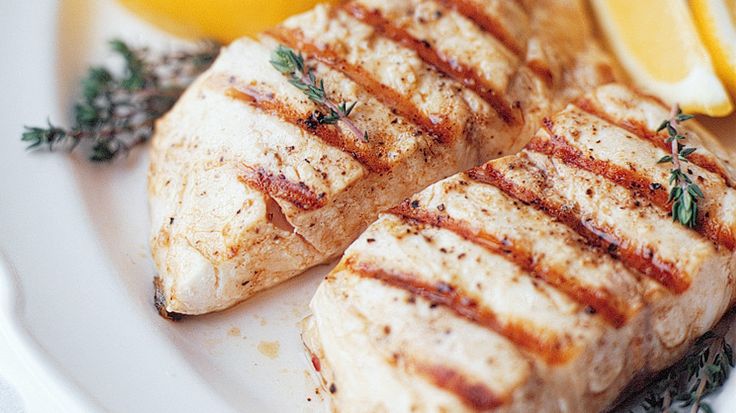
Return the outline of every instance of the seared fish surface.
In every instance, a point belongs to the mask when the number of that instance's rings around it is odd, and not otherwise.
[[[264,289],[338,256],[380,212],[433,182],[493,158],[520,150],[542,116],[596,85],[613,80],[611,67],[594,42],[580,1],[436,0],[360,0],[334,7],[322,6],[290,19],[257,40],[242,39],[225,48],[216,63],[186,93],[173,110],[159,122],[153,143],[149,179],[153,258],[159,270],[157,304],[164,315],[199,314],[224,309]],[[270,54],[281,43],[300,52],[335,102],[358,102],[349,118],[370,137],[366,143],[341,125],[320,125],[321,110],[269,64]]]
[[[313,315],[305,321],[304,340],[337,412],[461,412],[480,411],[519,412],[590,412],[606,410],[632,380],[645,378],[677,361],[690,344],[718,321],[734,300],[736,197],[733,157],[694,124],[687,145],[696,147],[686,171],[704,192],[695,229],[673,222],[668,210],[669,166],[656,161],[668,153],[664,133],[654,132],[662,120],[669,117],[667,107],[614,83],[600,87],[543,122],[543,127],[520,154],[496,160],[436,183],[380,216],[349,248],[336,268],[322,283],[311,304]]]

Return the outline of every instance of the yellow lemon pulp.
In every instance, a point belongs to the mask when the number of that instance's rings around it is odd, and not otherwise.
[[[733,108],[729,96],[715,72],[711,59],[699,35],[686,0],[593,0],[592,4],[603,32],[622,65],[636,84],[643,89],[660,97],[669,102],[678,102],[686,111],[714,116],[726,116]]]
[[[691,5],[696,24],[704,42],[710,52],[719,75],[735,97],[736,95],[736,0],[691,0]]]
[[[252,35],[273,26],[289,16],[308,10],[318,3],[324,3],[324,0],[208,0],[118,0],[124,5],[137,14],[158,26],[177,35],[194,38],[210,38],[226,43],[245,35]]]

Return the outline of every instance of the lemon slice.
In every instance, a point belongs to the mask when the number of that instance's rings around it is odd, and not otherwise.
[[[601,27],[619,61],[639,87],[671,103],[678,102],[686,112],[726,117],[734,108],[726,90],[716,74],[710,57],[699,36],[686,0],[593,0],[592,4]]]
[[[690,3],[696,25],[706,46],[710,52],[717,72],[731,92],[736,97],[736,0],[691,0]]]
[[[176,35],[193,38],[210,38],[226,43],[245,35],[253,35],[275,25],[291,15],[306,11],[324,0],[205,0],[118,0],[124,5],[137,14],[152,23]]]

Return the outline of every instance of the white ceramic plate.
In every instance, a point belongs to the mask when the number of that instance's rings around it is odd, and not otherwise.
[[[67,120],[77,83],[90,62],[98,62],[105,56],[106,40],[117,35],[139,44],[172,47],[176,42],[142,23],[109,0],[4,0],[0,8],[0,164],[0,412],[101,411],[128,412],[196,412],[265,411],[292,412],[321,410],[322,400],[315,392],[316,382],[302,351],[297,324],[307,313],[308,300],[328,267],[317,268],[232,310],[220,314],[188,319],[176,324],[162,320],[153,309],[151,280],[154,273],[147,247],[147,208],[145,190],[146,151],[136,151],[128,159],[110,166],[94,166],[85,161],[59,155],[27,154],[19,140],[23,124],[42,124],[48,115],[57,122]],[[736,405],[736,381],[732,380],[716,404],[720,411]],[[711,123],[723,134],[736,135],[734,118]]]

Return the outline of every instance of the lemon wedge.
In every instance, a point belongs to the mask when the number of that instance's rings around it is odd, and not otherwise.
[[[602,30],[615,54],[634,82],[642,89],[671,103],[678,102],[686,112],[706,114],[712,116],[725,116],[732,112],[733,106],[726,90],[717,75],[710,57],[700,38],[686,0],[593,0],[592,4]]]
[[[119,0],[122,4],[143,18],[163,29],[180,36],[194,38],[210,38],[226,43],[246,35],[252,35],[271,27],[292,15],[308,10],[324,0],[205,0]]]
[[[710,52],[717,72],[732,94],[736,98],[736,0],[691,0],[690,3],[696,25],[706,46]]]

